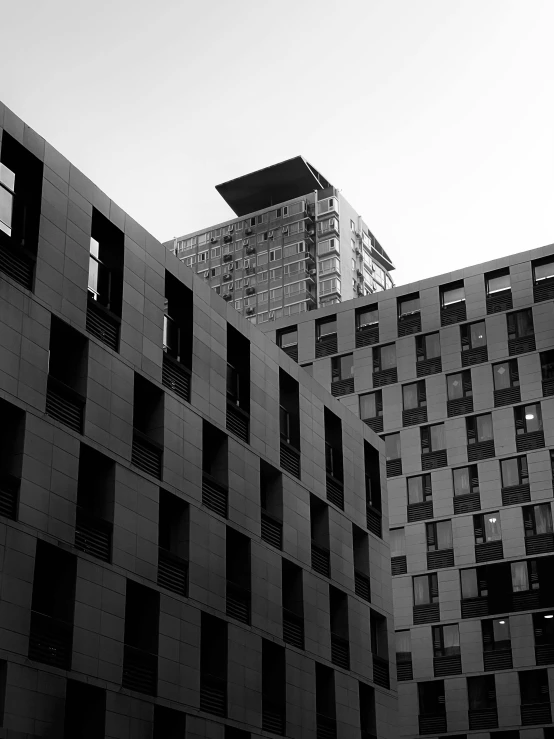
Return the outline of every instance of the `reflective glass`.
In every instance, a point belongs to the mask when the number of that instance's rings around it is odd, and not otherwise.
[[[471,492],[470,475],[470,468],[465,467],[453,470],[454,491],[454,495],[457,496],[467,495]]]
[[[434,333],[424,337],[425,345],[425,358],[428,359],[440,357],[440,337],[439,333]]]
[[[502,487],[506,488],[518,485],[521,483],[519,470],[518,459],[516,458],[501,460],[501,465]]]
[[[462,373],[458,373],[456,374],[447,376],[447,394],[448,400],[453,400],[463,398],[464,394],[463,387]]]
[[[457,287],[459,288],[450,289],[443,291],[442,295],[443,301],[443,306],[445,306],[458,302],[465,300],[465,292],[463,287]]]
[[[363,420],[367,419],[371,419],[377,417],[377,409],[376,396],[375,392],[370,394],[362,395],[360,397],[360,418]]]
[[[430,427],[430,431],[431,451],[436,451],[444,449],[445,447],[444,424],[438,424]]]
[[[418,383],[414,383],[409,385],[403,386],[402,390],[403,392],[403,406],[404,410],[415,409],[419,407],[418,398]]]
[[[381,361],[381,370],[385,370],[387,369],[396,367],[396,348],[394,344],[381,347],[380,351]]]
[[[395,460],[401,457],[400,450],[400,434],[392,434],[385,437],[385,444],[386,460]]]
[[[396,529],[390,529],[390,542],[391,556],[401,556],[405,555],[405,532],[403,528]]]
[[[509,289],[511,287],[509,274],[505,275],[491,278],[488,281],[488,293],[491,294],[501,291]]]
[[[461,570],[461,583],[462,599],[477,598],[479,595],[476,569],[467,569],[465,570]]]
[[[488,414],[481,416],[476,417],[476,427],[477,441],[480,442],[488,441],[493,439],[492,416]]]
[[[535,273],[535,281],[539,281],[545,279],[554,278],[554,259],[552,261],[535,267],[534,271]]]
[[[478,322],[470,325],[470,342],[471,348],[475,348],[483,346],[486,346],[486,328],[484,322]]]
[[[496,390],[507,389],[511,387],[511,383],[510,362],[504,362],[493,366],[493,371],[494,389]]]

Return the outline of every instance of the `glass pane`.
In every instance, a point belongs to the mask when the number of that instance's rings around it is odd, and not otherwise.
[[[397,529],[390,529],[390,542],[391,556],[403,556],[405,553],[405,532],[403,528]]]
[[[430,429],[431,451],[441,450],[445,448],[444,425],[442,424],[437,424],[439,425],[431,426]]]
[[[93,257],[89,257],[89,264],[88,288],[95,298],[98,294],[98,279],[99,263]]]
[[[518,337],[522,337],[530,335],[534,333],[533,325],[532,312],[529,310],[523,310],[525,311],[520,311],[514,314],[516,327],[516,334]]]
[[[400,434],[392,434],[385,437],[385,444],[386,460],[394,460],[400,458]]]
[[[283,334],[281,336],[280,347],[286,347],[296,345],[298,342],[298,334],[297,329]]]
[[[411,653],[411,642],[410,633],[409,629],[404,631],[400,631],[395,633],[396,643],[396,653],[399,654],[406,654],[406,655]]]
[[[378,309],[368,309],[359,313],[359,327],[370,325],[378,323]]]
[[[462,374],[458,372],[458,374],[447,376],[447,392],[448,400],[453,400],[458,399],[463,397],[463,387]]]
[[[458,288],[450,289],[443,291],[442,295],[443,297],[443,305],[445,306],[461,301],[465,300],[465,292],[463,286]]]
[[[438,550],[448,549],[452,549],[453,544],[452,541],[452,528],[451,521],[444,521],[436,523],[437,541],[437,546]]]
[[[497,647],[500,647],[502,643],[507,647],[510,641],[510,637],[509,620],[507,619],[493,620],[493,629],[494,641]]]
[[[340,364],[340,373],[341,379],[347,379],[353,376],[353,355],[349,354],[339,358]]]
[[[486,331],[484,322],[479,322],[471,325],[470,328],[470,340],[471,348],[475,348],[487,345],[486,344]]]
[[[542,420],[540,410],[540,406],[536,404],[524,406],[525,427],[527,433],[530,433],[542,430]]]
[[[553,261],[535,267],[535,280],[537,281],[554,277],[554,259]]]
[[[427,359],[435,358],[440,356],[440,335],[436,333],[424,337],[425,345],[425,354]]]
[[[413,577],[414,597],[414,605],[418,605],[429,604],[430,602],[429,579],[427,575],[422,576]]]
[[[376,394],[373,393],[360,396],[360,417],[362,420],[369,419],[377,417],[377,413]]]
[[[552,514],[550,504],[542,504],[534,507],[536,534],[544,534],[552,532]]]
[[[467,569],[461,571],[461,581],[462,599],[477,598],[479,595],[477,580],[477,573],[475,569]]]
[[[412,478],[408,478],[407,482],[408,496],[408,504],[412,504],[422,502],[424,501],[423,477],[414,477]]]
[[[420,309],[420,301],[419,297],[408,300],[401,300],[399,308],[399,313],[401,316],[404,315],[419,311]]]
[[[99,256],[99,242],[93,238],[91,236],[90,243],[90,252],[91,256],[96,257],[98,260]]]
[[[418,387],[417,383],[414,383],[403,387],[403,406],[404,410],[414,409],[418,407]]]
[[[520,479],[518,462],[517,458],[501,460],[502,487],[509,487],[521,484],[520,483]]]
[[[332,320],[318,325],[319,333],[320,338],[328,335],[336,333],[336,320]]]
[[[476,423],[477,441],[480,442],[488,441],[493,439],[492,418],[491,414],[487,414],[482,416],[478,416],[476,419]]]
[[[13,206],[13,195],[3,187],[0,186],[0,222],[6,227],[1,229],[10,235],[11,235],[12,216]]]
[[[15,174],[7,167],[4,164],[0,163],[0,182],[8,188],[13,191],[15,191]]]
[[[457,623],[452,625],[443,626],[443,632],[444,654],[448,656],[448,655],[458,654],[460,650],[459,629]]]
[[[395,344],[381,347],[381,369],[384,370],[396,367],[396,349]]]
[[[512,587],[513,592],[520,592],[529,590],[529,586],[527,566],[527,562],[513,562],[511,565]]]
[[[506,389],[511,387],[511,383],[510,362],[505,362],[500,364],[494,365],[493,370],[494,389],[497,390]]]
[[[498,511],[483,515],[485,531],[485,541],[488,542],[501,540],[501,531],[499,514]]]
[[[467,495],[471,492],[470,479],[470,472],[469,468],[461,468],[453,470],[454,490],[454,495],[457,496]]]
[[[481,710],[490,707],[491,703],[494,703],[494,698],[489,695],[491,684],[487,677],[474,677],[468,679],[469,710]]]
[[[490,278],[488,281],[488,293],[491,294],[495,292],[502,291],[510,288],[510,278],[509,274],[507,275]]]

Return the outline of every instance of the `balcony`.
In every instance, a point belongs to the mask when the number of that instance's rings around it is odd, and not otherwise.
[[[554,281],[551,277],[550,279],[546,278],[541,280],[533,285],[534,301],[535,303],[544,301],[554,299]]]
[[[517,452],[524,452],[545,447],[545,443],[544,430],[528,433],[516,435],[516,446]]]
[[[467,455],[469,463],[490,458],[495,456],[495,451],[494,440],[489,440],[478,443],[467,445]]]
[[[216,513],[224,518],[228,518],[228,489],[204,471],[202,481],[202,505]]]
[[[337,338],[337,334],[332,334],[327,337],[320,339],[316,342],[315,350],[315,354],[316,358],[320,358],[337,353],[338,349]]]
[[[478,597],[476,598],[463,599],[461,602],[461,612],[462,618],[477,618],[489,615],[489,606],[487,597]]]
[[[454,497],[454,513],[458,514],[468,513],[481,510],[480,495],[479,491],[465,495]]]
[[[391,460],[386,460],[386,472],[387,478],[402,475],[402,458]]]
[[[486,300],[486,304],[487,314],[492,314],[513,309],[513,302],[511,290],[506,290],[495,294],[487,295]]]
[[[174,392],[185,401],[190,403],[191,373],[189,369],[169,355],[165,351],[163,355],[162,372],[162,384],[167,388]]]
[[[391,558],[391,573],[393,576],[405,574],[407,573],[407,560],[405,555],[400,556],[396,556]]]
[[[298,479],[301,477],[300,466],[300,451],[281,438],[280,445],[280,464],[282,468]]]
[[[356,348],[361,348],[379,343],[379,327],[377,323],[357,330],[356,333],[355,344]]]
[[[487,650],[483,652],[484,670],[487,671],[494,671],[508,669],[513,669],[512,653],[511,648],[505,649]]]
[[[287,609],[283,608],[283,641],[288,644],[296,647],[300,649],[304,649],[304,621],[303,617]]]
[[[502,540],[498,541],[494,541],[477,544],[475,546],[475,559],[477,563],[481,563],[501,559],[504,557]]]
[[[413,409],[403,410],[402,415],[402,421],[404,427],[416,425],[427,422],[427,406],[423,407],[415,408]]]
[[[113,524],[95,516],[79,505],[76,512],[75,543],[76,549],[95,557],[106,562],[111,562],[111,555]]]
[[[502,504],[506,506],[522,503],[530,502],[531,499],[530,494],[530,485],[528,483],[502,488],[501,492],[502,498]]]
[[[369,504],[366,507],[366,526],[369,531],[378,537],[382,539],[382,513],[378,510]]]
[[[143,433],[133,428],[133,439],[131,463],[146,473],[161,480],[162,476],[163,447]]]
[[[376,433],[381,433],[384,428],[383,416],[379,416],[373,418],[363,419],[363,422],[371,429]]]
[[[448,417],[453,417],[473,412],[473,397],[469,396],[469,397],[460,398],[447,401],[447,413]]]
[[[413,621],[414,625],[426,624],[440,621],[440,610],[439,603],[433,603],[431,604],[417,605],[413,606]]]
[[[441,326],[443,327],[459,323],[467,320],[466,304],[464,300],[450,305],[442,307],[440,312],[441,316]]]
[[[398,382],[397,368],[395,367],[384,370],[373,372],[373,388],[381,387]]]
[[[535,661],[537,666],[548,665],[554,665],[554,644],[544,644],[540,645],[535,645]]]
[[[50,665],[65,670],[71,670],[72,652],[73,624],[32,610],[30,628],[28,656],[30,660]]]
[[[523,705],[521,705],[521,724],[524,726],[536,725],[543,726],[552,723],[552,715],[550,702],[546,702],[544,703],[538,703]]]
[[[249,443],[249,423],[250,417],[248,413],[232,401],[228,400],[227,402],[226,429],[234,435],[246,443]]]
[[[262,697],[262,730],[275,734],[281,735],[285,735],[285,706],[282,702],[274,700],[269,696],[264,694]]]
[[[407,505],[407,518],[408,522],[414,522],[431,519],[433,518],[433,504],[432,500],[415,503]]]
[[[461,357],[462,363],[462,367],[466,367],[475,365],[489,361],[488,360],[488,351],[487,346],[480,346],[462,352]]]
[[[498,715],[497,708],[488,708],[486,709],[468,710],[469,726],[470,730],[484,730],[492,728],[498,728]]]
[[[535,335],[533,334],[525,337],[510,339],[508,341],[508,346],[509,356],[513,356],[534,351],[536,350],[536,346]]]
[[[383,688],[390,689],[389,665],[388,661],[376,655],[372,655],[373,659],[373,682]]]
[[[331,633],[331,660],[333,664],[346,670],[350,669],[349,643],[347,638],[342,637],[334,633]]]
[[[316,719],[316,739],[337,739],[337,730],[336,719],[322,714],[317,714]]]
[[[0,243],[0,271],[28,290],[32,291],[35,261],[21,246],[15,248],[9,243],[9,239],[5,239],[7,243]],[[6,235],[1,233],[0,237],[3,241]]]
[[[328,472],[326,475],[326,496],[328,500],[342,510],[344,510],[344,489],[343,482],[337,479]]]
[[[461,654],[456,654],[454,655],[448,655],[436,657],[433,660],[434,676],[439,677],[461,674],[462,673]]]
[[[417,377],[419,378],[442,372],[442,362],[441,357],[435,357],[430,359],[419,361],[416,365],[416,369]]]
[[[265,511],[261,511],[261,539],[272,546],[279,550],[282,550],[282,533],[283,525],[282,521],[276,518]]]
[[[158,565],[157,584],[161,587],[182,596],[187,596],[188,572],[188,562],[177,555],[165,549],[160,547],[158,551]]]
[[[515,387],[506,388],[494,391],[494,403],[495,407],[500,407],[520,402],[521,400],[521,390],[519,386]]]
[[[200,710],[221,717],[225,717],[227,712],[227,683],[225,679],[212,675],[206,674],[201,672],[200,681]]]
[[[423,472],[447,466],[447,450],[438,450],[436,451],[427,453],[421,455],[421,463]]]
[[[49,375],[47,384],[46,405],[45,411],[47,415],[65,425],[78,433],[82,433],[83,413],[85,405],[85,398],[59,380]]]
[[[0,515],[13,520],[17,520],[17,514],[20,483],[19,478],[7,473],[0,473]]]
[[[398,337],[407,336],[421,331],[421,316],[420,311],[416,313],[408,314],[399,317],[397,325]]]
[[[526,555],[534,555],[543,554],[554,551],[554,533],[544,533],[525,537],[525,543]]]
[[[452,549],[448,549],[444,550],[432,551],[427,552],[427,569],[432,570],[455,566],[454,565],[454,553]]]
[[[370,579],[368,575],[361,572],[356,569],[354,574],[355,586],[355,593],[361,598],[367,601],[367,602],[371,602],[371,594]]]
[[[419,734],[426,735],[430,734],[447,733],[447,719],[445,713],[437,713],[435,714],[427,714],[419,715]]]
[[[97,301],[89,300],[87,306],[86,327],[87,332],[116,352],[118,351],[119,337],[121,319],[111,312],[100,305]]]
[[[226,613],[229,617],[246,624],[250,624],[251,592],[250,590],[227,579]]]
[[[354,393],[354,378],[350,377],[343,380],[335,381],[331,383],[331,393],[334,397],[338,397],[344,395]]]
[[[311,547],[312,563],[312,569],[322,575],[328,578],[330,577],[330,553],[329,549],[320,546],[312,541]]]
[[[122,683],[122,687],[148,695],[155,696],[157,692],[157,681],[158,659],[157,655],[148,652],[144,650],[135,648],[125,644],[124,649]]]

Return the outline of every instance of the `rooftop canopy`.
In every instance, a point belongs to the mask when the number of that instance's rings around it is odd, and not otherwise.
[[[218,185],[215,188],[237,215],[241,216],[276,205],[307,194],[313,191],[330,187],[330,183],[301,156],[293,158]]]

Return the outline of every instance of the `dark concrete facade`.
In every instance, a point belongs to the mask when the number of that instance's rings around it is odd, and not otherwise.
[[[45,141],[0,104],[0,172],[3,227],[0,232],[0,735],[10,737],[225,739],[283,735],[297,739],[324,737],[395,737],[396,698],[385,464],[382,441],[257,329],[237,313]],[[326,476],[325,454],[333,456],[334,477]]]

